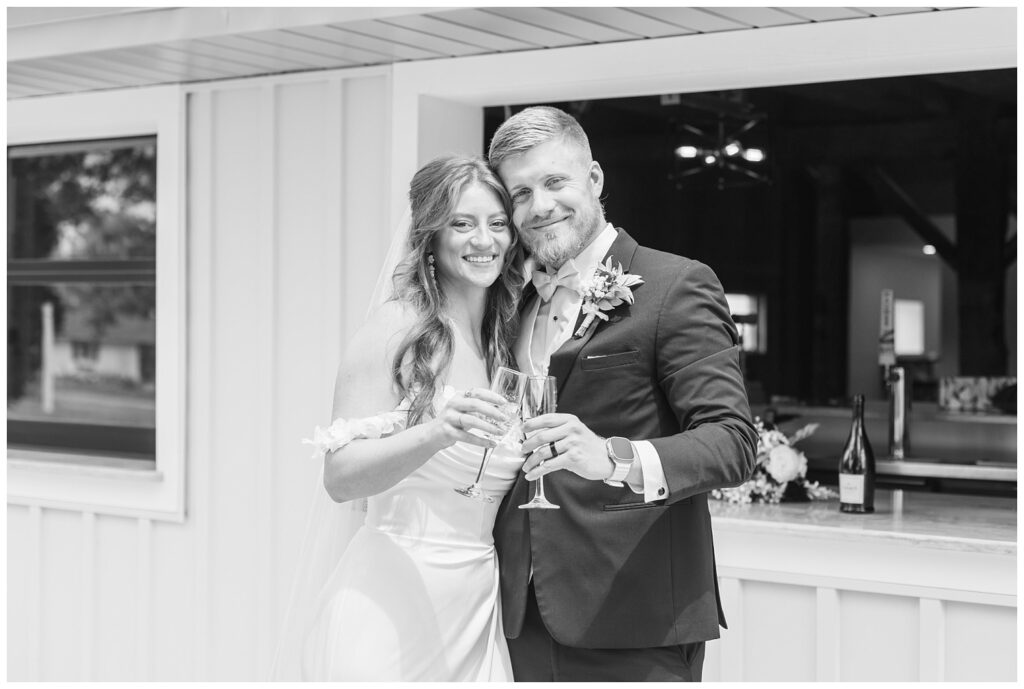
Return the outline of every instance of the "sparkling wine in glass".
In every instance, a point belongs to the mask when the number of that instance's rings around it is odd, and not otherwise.
[[[507,441],[510,435],[514,432],[513,427],[521,406],[527,377],[523,373],[504,367],[499,367],[490,385],[490,389],[504,398],[506,402],[499,407],[507,415],[509,420],[503,424],[499,423],[488,417],[479,416],[503,429],[501,435],[483,434],[500,444]],[[494,502],[494,499],[483,491],[480,484],[491,455],[492,448],[484,448],[481,463],[475,479],[472,484],[463,488],[453,489],[458,493],[464,496],[486,502]]]
[[[527,380],[523,401],[522,412],[524,421],[544,414],[556,412],[557,403],[556,378],[552,376],[530,376]],[[535,489],[533,498],[525,504],[519,505],[519,509],[560,509],[559,505],[554,504],[547,500],[544,493],[544,479],[542,475],[535,481]]]

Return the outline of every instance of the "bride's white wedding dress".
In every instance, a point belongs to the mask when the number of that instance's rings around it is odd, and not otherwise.
[[[318,614],[303,647],[302,669],[305,680],[446,681],[512,681],[512,672],[501,622],[498,562],[491,534],[500,499],[509,491],[524,460],[519,453],[500,445],[492,454],[481,486],[496,502],[486,503],[457,494],[453,489],[469,485],[476,476],[482,453],[481,447],[458,443],[438,453],[388,491],[369,498],[366,520],[346,549],[317,601]]]

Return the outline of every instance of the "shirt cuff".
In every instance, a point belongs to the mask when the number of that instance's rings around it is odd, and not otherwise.
[[[633,441],[632,444],[637,454],[641,467],[643,482],[642,486],[629,483],[629,487],[634,493],[643,494],[645,502],[650,502],[667,499],[668,495],[668,489],[660,457],[654,445],[647,441]]]

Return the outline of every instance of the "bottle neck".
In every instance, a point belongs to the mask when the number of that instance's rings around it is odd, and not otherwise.
[[[863,395],[855,395],[853,399],[852,412],[852,418],[855,423],[863,423],[864,403],[864,399]]]

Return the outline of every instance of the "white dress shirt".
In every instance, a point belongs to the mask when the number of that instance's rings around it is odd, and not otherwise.
[[[531,304],[526,309],[516,349],[517,359],[521,367],[535,375],[547,375],[551,355],[570,338],[582,305],[582,294],[560,285],[547,303],[535,295]],[[631,441],[643,474],[643,484],[626,483],[636,494],[643,494],[646,502],[667,498],[668,490],[660,457],[652,444],[646,441]],[[579,273],[583,285],[588,284],[617,237],[617,233],[612,224],[608,224],[572,261]],[[563,268],[560,273],[572,272]]]

